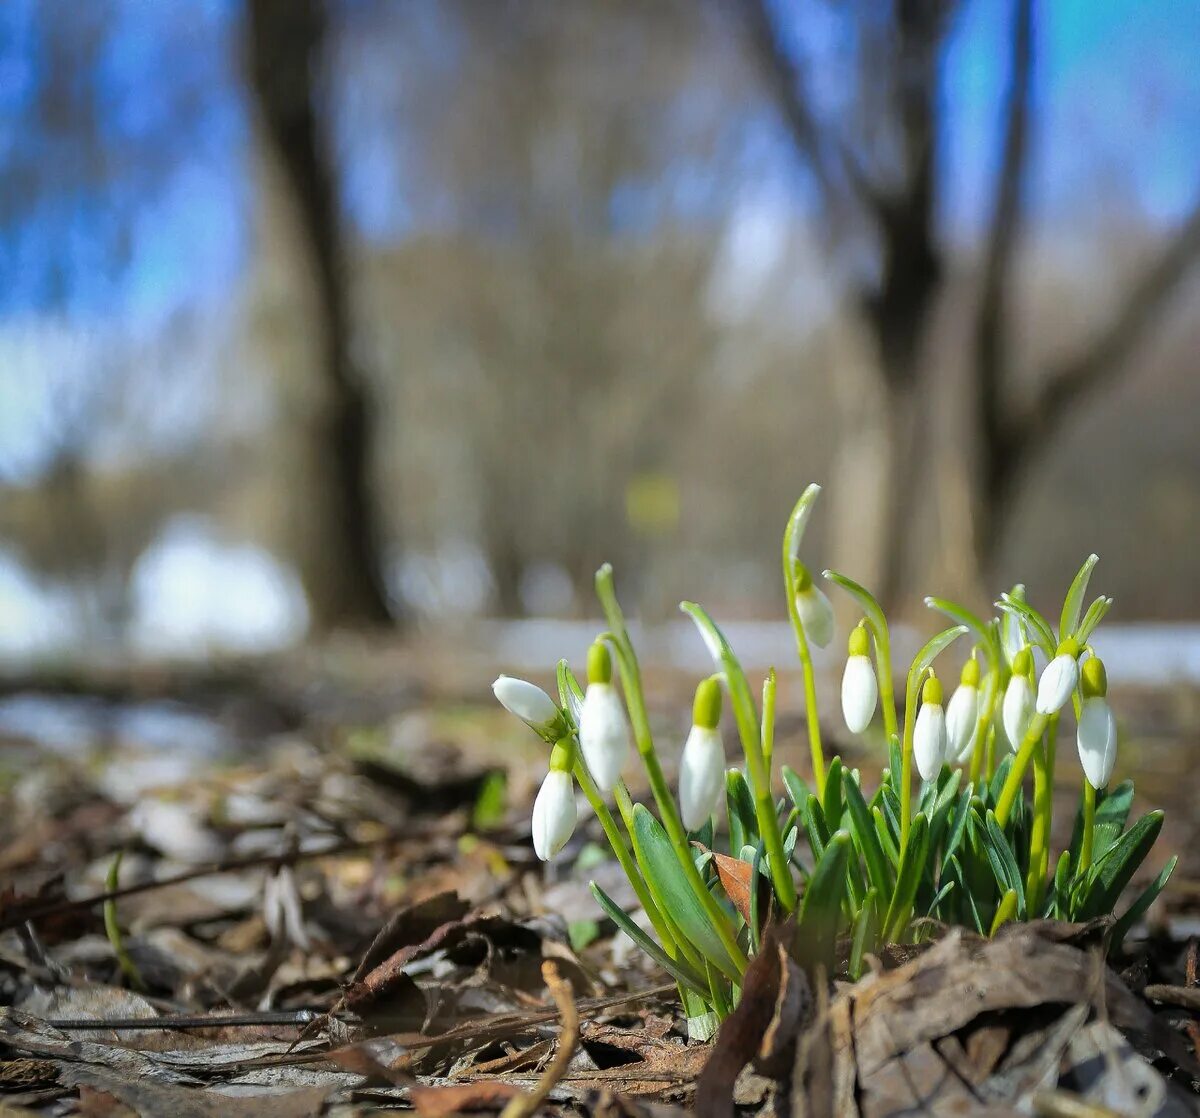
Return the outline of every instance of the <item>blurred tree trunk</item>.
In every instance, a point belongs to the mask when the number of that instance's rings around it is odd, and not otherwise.
[[[308,492],[296,494],[286,478],[280,488],[293,499],[319,504],[313,515],[321,537],[308,541],[297,561],[308,598],[314,629],[323,630],[345,625],[384,625],[393,621],[380,564],[381,534],[372,495],[371,421],[365,388],[351,360],[351,324],[344,277],[345,256],[337,199],[336,175],[328,138],[317,117],[316,85],[327,30],[322,0],[251,0],[249,33],[251,83],[267,137],[277,157],[296,212],[299,238],[315,284],[321,368],[324,374],[325,405],[313,435],[317,484]]]

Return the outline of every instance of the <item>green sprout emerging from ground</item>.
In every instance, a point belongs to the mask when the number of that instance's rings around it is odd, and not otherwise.
[[[956,603],[930,597],[925,603],[954,623],[921,647],[907,671],[902,725],[897,711],[888,620],[868,590],[833,570],[822,577],[854,598],[864,616],[850,635],[841,698],[845,722],[852,733],[864,733],[880,712],[890,763],[869,798],[858,773],[824,754],[810,648],[833,639],[833,609],[800,557],[802,536],[820,488],[812,484],[794,507],[783,538],[783,581],[803,677],[813,785],[785,766],[779,798],[773,774],[776,674],[768,673],[759,702],[721,629],[698,604],[682,602],[712,657],[714,673],[699,682],[676,792],[668,785],[650,729],[640,669],[607,565],[595,577],[608,627],[589,651],[586,689],[563,660],[558,664],[558,702],[532,684],[501,675],[493,687],[498,699],[551,745],[549,771],[535,803],[532,827],[535,850],[543,860],[557,855],[575,829],[575,784],[592,807],[646,917],[648,932],[593,882],[592,891],[607,915],[676,980],[693,1037],[707,1037],[738,1002],[746,968],[770,922],[791,928],[793,955],[807,968],[861,975],[865,955],[889,943],[916,942],[938,924],[958,924],[990,936],[1004,923],[1046,917],[1075,921],[1110,915],[1161,831],[1163,815],[1155,810],[1126,828],[1133,798],[1132,782],[1108,789],[1118,743],[1104,668],[1088,642],[1113,601],[1101,596],[1082,609],[1096,555],[1088,557],[1068,590],[1056,629],[1026,602],[1022,586],[1000,596],[997,617],[984,620]],[[1073,707],[1082,790],[1070,844],[1052,864],[1050,845],[1060,717]],[[1172,858],[1157,878],[1113,923],[1108,943],[1114,949],[1163,888],[1178,859]],[[949,703],[933,664],[963,636],[974,644]],[[633,802],[622,778],[631,740],[645,768],[656,811]],[[719,726],[724,696],[732,708],[744,764],[727,770]],[[719,836],[715,818],[723,798],[728,825]],[[1023,779],[1032,768],[1033,796],[1027,799]]]

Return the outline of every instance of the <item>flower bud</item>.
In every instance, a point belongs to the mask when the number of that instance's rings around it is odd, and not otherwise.
[[[1039,682],[1036,705],[1037,712],[1046,715],[1057,714],[1070,698],[1079,681],[1079,668],[1077,660],[1079,653],[1079,644],[1069,637],[1061,643],[1056,655],[1043,672]]]
[[[925,682],[922,692],[922,704],[917,717],[914,734],[914,757],[919,772],[923,780],[930,781],[935,780],[946,758],[947,746],[946,718],[942,705],[942,686],[935,676],[931,675]]]
[[[1115,718],[1107,699],[1107,679],[1103,663],[1098,657],[1092,656],[1083,662],[1081,673],[1081,687],[1084,696],[1077,733],[1078,751],[1086,779],[1096,790],[1105,787],[1110,780],[1116,759],[1117,733]]]
[[[502,674],[493,682],[492,689],[497,699],[506,710],[520,718],[536,730],[543,733],[551,729],[561,716],[559,709],[547,693],[535,685],[524,680]]]
[[[873,666],[869,656],[869,640],[865,627],[860,625],[851,631],[848,646],[849,653],[843,675],[841,697],[843,714],[847,726],[851,733],[860,734],[868,727],[874,714],[878,698],[878,686]]]
[[[569,772],[551,769],[545,778],[534,803],[531,829],[534,848],[539,860],[548,861],[559,852],[570,838],[576,825],[577,815],[572,777]]]
[[[795,604],[806,638],[817,647],[824,648],[832,641],[834,622],[832,606],[823,591],[812,582],[811,576],[805,567],[797,562],[797,575],[795,585]]]
[[[947,744],[947,756],[952,763],[961,763],[969,757],[974,742],[979,702],[979,669],[977,661],[972,658],[964,666],[960,679],[960,684],[952,696],[946,710]]]
[[[679,797],[682,822],[689,831],[699,829],[716,810],[725,785],[725,757],[721,735],[717,728],[694,724],[690,730],[682,752],[679,774]]]
[[[1019,748],[1032,721],[1034,710],[1034,698],[1031,685],[1026,675],[1014,672],[1005,693],[1002,706],[1002,724],[1011,749],[1015,753]]]
[[[614,787],[628,758],[629,750],[629,731],[622,702],[612,684],[607,682],[589,682],[579,719],[579,741],[588,770],[602,792],[608,792]]]

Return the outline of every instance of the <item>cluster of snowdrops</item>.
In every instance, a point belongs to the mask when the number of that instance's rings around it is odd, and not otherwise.
[[[782,770],[783,797],[777,797],[773,774],[776,675],[768,673],[759,701],[723,632],[699,605],[683,602],[712,658],[715,673],[699,682],[674,792],[665,777],[648,719],[639,666],[607,565],[596,574],[597,591],[609,626],[588,650],[586,689],[563,660],[558,664],[558,701],[529,682],[502,675],[493,685],[497,699],[550,745],[549,770],[533,806],[532,835],[537,856],[548,860],[563,848],[576,826],[576,784],[592,807],[645,915],[634,919],[593,882],[591,888],[603,910],[676,980],[693,1035],[707,1037],[737,1002],[745,969],[770,920],[794,928],[792,952],[806,967],[861,973],[864,955],[885,943],[917,939],[937,924],[960,924],[989,935],[1006,922],[1047,916],[1075,921],[1110,914],[1162,829],[1162,812],[1151,812],[1128,825],[1133,793],[1130,781],[1109,789],[1119,741],[1103,664],[1088,642],[1113,601],[1102,595],[1083,608],[1095,556],[1088,557],[1068,590],[1056,629],[1026,601],[1020,585],[995,603],[999,616],[985,619],[946,599],[926,598],[926,604],[954,623],[923,646],[908,666],[902,723],[897,709],[888,623],[869,591],[833,570],[822,577],[854,598],[864,617],[850,633],[841,690],[842,717],[852,734],[867,733],[879,712],[890,761],[870,798],[857,772],[824,755],[810,648],[829,645],[835,632],[831,604],[800,558],[802,537],[820,488],[813,484],[800,498],[783,533],[783,580],[803,681],[812,770],[812,786],[785,765]],[[1071,842],[1052,863],[1050,844],[1060,719],[1071,709],[1080,766],[1080,795]],[[1114,948],[1158,895],[1174,867],[1175,858],[1114,922],[1109,941]],[[973,644],[949,702],[934,666],[939,655],[963,636]],[[632,799],[622,779],[632,743],[644,764],[657,813]],[[740,764],[729,768],[719,722],[727,696],[740,743]],[[723,800],[727,825],[716,829]],[[1032,769],[1032,798],[1024,786]]]

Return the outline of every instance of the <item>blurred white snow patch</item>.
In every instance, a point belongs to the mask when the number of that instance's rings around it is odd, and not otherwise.
[[[139,557],[132,575],[133,617],[130,640],[141,653],[200,656],[213,652],[265,652],[292,644],[302,636],[308,624],[308,611],[302,587],[294,573],[262,547],[248,542],[223,542],[204,517],[185,515],[170,519],[154,543]]]
[[[44,590],[20,562],[8,552],[0,551],[0,658],[13,659],[50,654],[61,649],[65,635],[73,622],[67,595]]]

